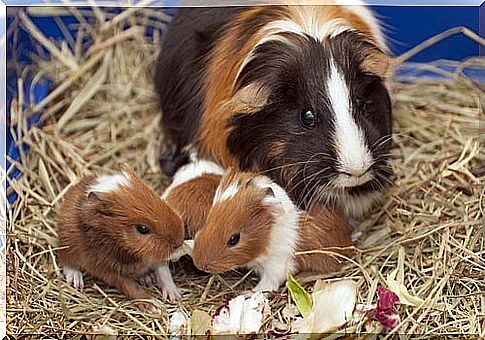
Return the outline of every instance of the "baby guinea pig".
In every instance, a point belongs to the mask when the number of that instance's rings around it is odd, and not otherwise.
[[[193,239],[197,231],[204,226],[208,213],[212,205],[212,201],[223,174],[225,170],[215,163],[207,160],[199,160],[192,156],[192,162],[181,167],[176,173],[171,184],[165,191],[162,197],[167,203],[182,219],[185,226],[187,239]]]
[[[285,282],[288,273],[303,272],[325,273],[338,269],[341,264],[340,259],[327,254],[295,255],[295,252],[302,252],[314,250],[329,250],[347,255],[347,250],[338,248],[351,246],[350,236],[346,227],[343,212],[339,210],[333,211],[321,206],[308,213],[297,209],[284,189],[265,176],[248,173],[229,171],[224,176],[214,198],[213,205],[207,217],[207,224],[196,234],[192,256],[195,264],[199,269],[213,273],[220,273],[243,267],[254,268],[261,278],[254,291],[275,291]]]
[[[172,252],[181,246],[184,240],[183,224],[179,216],[127,166],[122,166],[120,173],[113,175],[93,175],[85,177],[67,192],[58,213],[58,226],[59,248],[57,255],[68,282],[77,289],[84,289],[82,270],[114,287],[131,299],[151,299],[151,303],[139,303],[140,309],[158,313],[160,302],[149,295],[136,280],[151,271],[155,272],[159,287],[165,296],[172,300],[180,299],[181,295],[174,283],[166,262]]]

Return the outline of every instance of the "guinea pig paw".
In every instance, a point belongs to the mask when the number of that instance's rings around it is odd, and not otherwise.
[[[138,280],[137,280],[140,284],[141,285],[145,287],[148,287],[157,283],[157,279],[156,275],[153,271],[148,273],[147,273],[138,278]]]
[[[260,292],[273,292],[278,291],[279,287],[279,284],[276,282],[260,282],[252,291],[253,293]]]
[[[175,302],[181,299],[182,298],[182,294],[181,293],[175,285],[171,286],[172,285],[165,287],[162,288],[162,295],[165,300],[168,298],[169,301],[174,302]]]
[[[157,315],[161,315],[163,310],[164,310],[164,306],[162,302],[156,298],[152,298],[149,302],[142,302],[138,303],[138,307],[142,312]]]
[[[63,269],[66,279],[67,282],[77,290],[81,291],[84,289],[84,285],[82,272],[76,269],[69,267],[64,267]]]

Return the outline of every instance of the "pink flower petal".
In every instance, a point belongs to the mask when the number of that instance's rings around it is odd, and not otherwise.
[[[378,298],[377,305],[377,309],[384,310],[390,309],[395,307],[394,306],[398,303],[399,303],[399,297],[394,293],[387,289],[380,286],[378,287],[377,288]]]
[[[399,302],[398,296],[389,290],[383,287],[379,286],[377,290],[378,297],[376,309],[373,311],[372,315],[376,320],[380,322],[383,327],[389,330],[394,329],[400,322],[400,317],[397,311],[396,306]]]

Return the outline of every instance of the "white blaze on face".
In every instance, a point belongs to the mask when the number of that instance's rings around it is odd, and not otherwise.
[[[88,192],[97,192],[102,193],[113,192],[117,190],[121,186],[126,186],[126,187],[130,186],[130,178],[128,174],[124,172],[113,175],[102,175],[97,178],[96,183],[89,188]]]
[[[348,187],[360,185],[368,181],[372,178],[371,174],[365,173],[372,163],[372,157],[365,141],[364,134],[357,124],[353,117],[349,90],[343,74],[342,75],[332,59],[330,63],[329,78],[327,84],[327,90],[334,116],[335,128],[335,142],[337,153],[338,170],[343,173],[335,181],[338,186]]]
[[[237,194],[240,188],[240,185],[239,185],[236,180],[235,182],[231,183],[227,188],[223,189],[220,187],[217,188],[213,201],[213,205],[232,198]]]

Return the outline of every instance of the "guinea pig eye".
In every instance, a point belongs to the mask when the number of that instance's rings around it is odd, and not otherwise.
[[[316,118],[313,112],[309,110],[305,110],[300,113],[300,121],[304,127],[308,128],[312,128],[315,126],[316,122]]]
[[[362,98],[357,98],[356,101],[357,107],[359,112],[364,113],[365,113],[367,107],[366,106],[366,100]]]
[[[148,227],[148,226],[141,224],[140,225],[136,225],[136,230],[137,228],[138,233],[145,235],[150,233],[150,231]]]
[[[234,234],[229,238],[228,242],[228,246],[232,247],[238,244],[240,240],[240,233],[236,233],[238,234]]]

